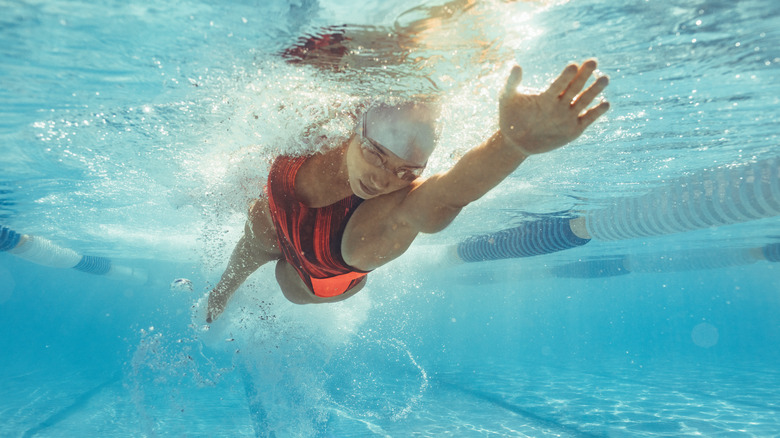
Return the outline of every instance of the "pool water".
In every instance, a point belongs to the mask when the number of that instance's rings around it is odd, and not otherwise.
[[[780,77],[780,7],[773,1],[549,1],[406,1],[345,3],[325,0],[205,2],[0,1],[0,225],[146,274],[125,279],[39,265],[0,253],[0,436],[393,436],[537,437],[710,436],[770,437],[780,435],[780,265],[767,256],[780,242],[777,192]],[[445,170],[496,129],[496,97],[513,62],[524,66],[524,88],[542,90],[568,62],[598,57],[600,74],[610,75],[610,111],[572,145],[528,160],[501,185],[470,206],[444,232],[420,237],[405,256],[373,272],[365,289],[344,303],[298,307],[283,300],[269,265],[262,268],[239,289],[221,320],[205,325],[202,305],[242,232],[248,203],[258,196],[274,155],[306,152],[323,146],[318,133],[338,139],[351,130],[350,112],[380,96],[440,98],[443,106],[441,140],[425,174]],[[450,248],[546,219],[587,216],[597,234],[584,246],[544,255],[456,264]],[[350,37],[328,52],[302,52],[307,40],[325,35]],[[706,203],[692,188],[710,187]]]

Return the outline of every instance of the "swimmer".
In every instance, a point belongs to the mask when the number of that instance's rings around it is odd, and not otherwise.
[[[513,68],[499,99],[499,129],[488,139],[468,152],[449,170],[426,178],[420,177],[436,144],[435,110],[432,105],[419,102],[373,105],[363,112],[352,137],[324,153],[298,157],[280,156],[271,164],[265,196],[251,204],[244,231],[219,282],[208,296],[207,322],[212,322],[222,314],[230,298],[247,277],[265,263],[276,261],[276,278],[284,296],[295,304],[330,303],[351,297],[365,286],[368,273],[402,255],[420,233],[435,233],[444,229],[466,205],[480,198],[506,178],[529,156],[554,150],[574,140],[609,108],[608,102],[591,105],[608,84],[608,77],[601,77],[585,88],[597,65],[595,59],[567,66],[547,90],[539,94],[524,94],[517,90],[523,76],[519,65]]]

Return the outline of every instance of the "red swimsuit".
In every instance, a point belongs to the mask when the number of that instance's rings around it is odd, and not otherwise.
[[[309,208],[298,201],[295,197],[294,183],[298,170],[308,157],[296,157],[280,156],[273,162],[269,175],[266,189],[272,219],[277,235],[277,241],[286,261],[295,268],[301,278],[316,297],[331,297],[340,295],[359,283],[367,275],[367,271],[361,271],[347,265],[341,254],[341,242],[346,225],[353,212],[364,200],[354,195],[322,208]]]

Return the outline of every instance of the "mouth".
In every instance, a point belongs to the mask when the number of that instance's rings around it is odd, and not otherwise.
[[[379,192],[378,190],[369,188],[366,184],[359,180],[359,185],[362,191],[367,195],[372,196],[376,196]]]

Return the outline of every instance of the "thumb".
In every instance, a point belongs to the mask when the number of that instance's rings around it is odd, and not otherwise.
[[[516,64],[512,69],[508,78],[506,84],[504,92],[508,94],[513,93],[520,84],[522,80],[522,68]]]

